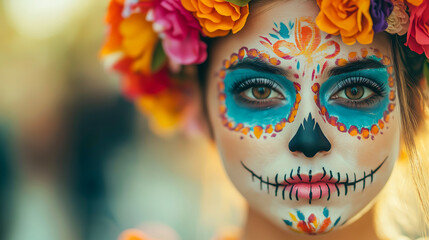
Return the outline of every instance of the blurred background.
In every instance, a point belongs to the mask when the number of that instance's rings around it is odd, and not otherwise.
[[[159,138],[149,131],[146,120],[136,110],[132,103],[120,96],[118,77],[105,71],[98,60],[98,51],[103,42],[105,27],[103,21],[108,0],[0,0],[0,239],[13,240],[29,239],[36,240],[100,240],[115,239],[126,229],[144,226],[168,226],[178,233],[181,239],[190,240],[210,239],[218,230],[241,225],[243,213],[243,201],[227,180],[216,152],[204,136]]]

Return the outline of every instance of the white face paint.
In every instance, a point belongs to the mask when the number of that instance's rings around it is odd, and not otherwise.
[[[229,177],[251,206],[280,228],[290,231],[317,234],[328,232],[353,221],[371,202],[387,182],[398,156],[400,137],[400,113],[397,98],[389,41],[382,35],[377,35],[371,45],[345,45],[338,36],[331,36],[319,31],[313,22],[319,10],[315,1],[286,1],[253,15],[241,32],[218,40],[211,54],[210,76],[208,90],[208,105],[215,141],[223,159],[224,165]]]

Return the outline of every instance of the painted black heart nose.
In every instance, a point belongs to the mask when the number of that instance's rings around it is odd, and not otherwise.
[[[323,133],[318,123],[316,123],[314,118],[312,117],[311,112],[306,120],[305,118],[303,122],[300,126],[296,134],[289,143],[289,147],[290,151],[295,152],[301,152],[307,157],[311,158],[315,156],[319,152],[328,151],[332,148],[330,143]]]

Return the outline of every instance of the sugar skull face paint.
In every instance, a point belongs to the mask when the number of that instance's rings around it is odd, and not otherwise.
[[[270,65],[279,65],[280,61],[275,58],[271,58],[267,53],[261,53],[256,49],[248,49],[245,46],[238,51],[238,54],[232,54],[229,60],[225,60],[219,75],[222,80],[218,86],[219,90],[220,112],[223,124],[232,131],[240,132],[251,137],[255,136],[258,140],[263,135],[266,140],[267,136],[275,137],[277,133],[282,131],[286,124],[294,121],[301,97],[299,96],[300,85],[292,82],[282,75],[282,71],[271,67]]]
[[[272,7],[250,17],[244,29],[240,33],[216,40],[211,53],[207,94],[208,110],[215,141],[230,179],[248,202],[251,209],[260,213],[265,221],[281,230],[287,239],[297,232],[308,234],[335,234],[336,230],[353,223],[358,215],[364,211],[387,182],[398,155],[400,138],[400,115],[388,38],[383,35],[377,35],[372,45],[345,45],[338,36],[326,35],[313,22],[319,10],[314,1],[277,1]]]
[[[395,109],[396,104],[394,76],[390,58],[381,54],[377,49],[372,50],[375,54],[368,56],[368,50],[365,48],[361,50],[362,54],[360,61],[356,52],[349,53],[349,61],[342,59],[336,61],[337,66],[341,66],[341,68],[331,70],[330,77],[321,87],[318,82],[312,86],[312,90],[315,94],[315,101],[320,110],[319,112],[327,122],[342,132],[347,132],[352,136],[357,136],[358,139],[366,139],[370,138],[373,140],[378,133],[383,134],[382,130],[389,121],[391,112]],[[366,66],[363,70],[354,70],[358,64]],[[356,99],[359,101],[350,101]]]

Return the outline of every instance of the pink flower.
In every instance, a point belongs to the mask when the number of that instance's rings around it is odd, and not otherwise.
[[[163,48],[169,58],[176,62],[184,65],[201,63],[205,61],[207,57],[207,46],[201,39],[201,27],[198,22],[194,17],[191,12],[187,11],[182,5],[180,0],[159,0],[154,8],[153,14],[155,31],[160,32],[163,38],[162,45],[163,43]]]
[[[406,45],[413,51],[419,54],[425,53],[426,57],[429,58],[429,1],[424,1],[420,6],[416,7],[412,5],[409,5],[410,15],[410,25],[407,36],[407,41]]]
[[[409,17],[406,11],[407,8],[403,1],[399,0],[393,0],[394,7],[392,12],[390,16],[387,19],[388,26],[386,30],[385,31],[391,34],[394,34],[403,35],[407,33],[409,25]]]

